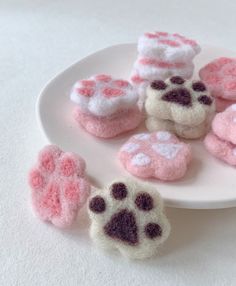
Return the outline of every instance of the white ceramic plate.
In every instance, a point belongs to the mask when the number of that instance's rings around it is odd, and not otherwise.
[[[87,133],[77,125],[73,119],[72,114],[74,104],[70,102],[69,95],[70,88],[76,80],[84,78],[97,73],[107,73],[119,77],[128,78],[134,61],[136,57],[136,44],[123,44],[106,48],[91,55],[74,64],[51,80],[39,95],[36,107],[37,116],[40,127],[50,142],[59,145],[62,149],[76,152],[86,159],[88,173],[94,185],[100,187],[117,178],[129,175],[121,166],[116,157],[117,152],[122,144],[128,139],[130,135],[144,129],[143,127],[114,139],[104,140],[93,137]],[[185,177],[178,182],[166,183],[152,180],[152,183],[157,187],[168,206],[173,207],[202,209],[215,208],[224,208],[236,206],[236,169],[217,160],[207,153],[200,141],[191,141],[193,149],[193,161]],[[213,59],[220,56],[236,56],[236,53],[219,48],[204,46],[202,52],[196,59],[196,71],[202,66]]]

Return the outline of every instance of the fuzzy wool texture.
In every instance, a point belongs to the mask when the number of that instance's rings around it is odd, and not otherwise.
[[[110,75],[102,74],[91,76],[91,77],[87,79],[80,80],[74,84],[70,95],[70,99],[75,103],[85,112],[95,116],[110,116],[114,114],[121,109],[127,109],[134,107],[137,103],[138,99],[138,95],[136,91],[128,81],[121,79],[113,79]]]
[[[218,112],[222,112],[227,108],[233,104],[236,104],[236,100],[233,101],[224,99],[219,97],[215,97],[215,101],[216,111]]]
[[[193,59],[201,50],[199,45],[194,41],[176,33],[172,34],[165,32],[155,32],[153,33],[146,33],[139,37],[138,44],[138,57],[135,62],[131,73],[130,80],[137,90],[142,102],[145,97],[146,86],[153,80],[158,79],[164,80],[172,76],[180,76],[187,79],[192,77],[194,68]]]
[[[200,138],[206,134],[209,129],[210,125],[210,124],[209,120],[205,120],[204,122],[199,125],[193,127],[181,124],[179,124],[169,120],[163,120],[153,116],[149,116],[146,120],[145,122],[147,129],[151,132],[165,130],[173,133],[182,138],[189,139],[195,139]]]
[[[135,129],[140,124],[144,117],[138,106],[125,110],[121,110],[115,114],[111,116],[103,117],[98,117],[88,113],[84,112],[78,107],[74,110],[74,117],[78,124],[82,126],[86,131],[95,136],[103,138],[111,138],[116,136],[122,133]]]
[[[166,62],[158,60],[154,58],[148,58],[141,56],[139,56],[135,62],[134,65],[134,69],[138,70],[141,77],[145,79],[151,80],[160,79],[164,80],[168,78],[169,77],[176,75],[176,76],[180,76],[187,79],[192,77],[194,66],[192,62],[187,63],[183,62],[176,62],[178,63],[170,62]]]
[[[147,98],[145,103],[145,107],[148,118],[150,116],[165,120],[170,120],[176,123],[186,125],[191,127],[200,125],[210,117],[214,113],[215,109],[214,99],[210,95],[210,94],[207,90],[201,91],[197,91],[193,90],[193,84],[198,82],[187,80],[182,80],[185,81],[181,84],[176,84],[171,82],[172,78],[170,78],[165,81],[165,88],[161,89],[152,88],[152,84],[148,86],[147,91]],[[190,97],[187,99],[189,104],[185,105],[177,102],[178,98],[173,98],[172,102],[163,100],[163,97],[168,93],[179,89],[183,89],[189,93]],[[210,104],[205,104],[199,101],[202,96],[206,97]],[[186,99],[181,97],[180,100]]]
[[[159,132],[147,133],[140,133],[133,136],[119,149],[118,157],[121,163],[126,170],[133,175],[142,178],[154,178],[165,181],[173,181],[182,178],[185,174],[192,157],[190,145],[182,142],[175,136],[169,132],[165,131],[157,131]]]
[[[199,75],[201,79],[206,85],[213,96],[218,98],[227,100],[232,101],[236,101],[236,58],[231,58],[222,57],[214,60],[209,63],[205,66],[199,71]]]
[[[104,249],[116,249],[124,256],[130,259],[143,259],[148,258],[157,254],[160,245],[168,238],[170,231],[170,225],[164,213],[164,209],[162,200],[157,190],[149,185],[147,184],[142,184],[130,179],[123,179],[115,181],[105,189],[94,191],[89,199],[88,212],[91,220],[90,235],[95,244]],[[136,243],[129,243],[121,239],[112,237],[107,234],[105,230],[107,225],[112,222],[112,218],[124,210],[129,213],[134,217],[133,225],[136,224],[136,231],[137,239]],[[137,206],[136,202],[137,196],[144,193],[149,195],[153,203],[152,208],[148,210],[141,210]],[[161,229],[161,235],[153,238],[148,237],[145,233],[146,226],[151,223],[154,223],[159,225]],[[126,186],[126,196],[122,199],[115,199],[112,193],[113,185],[118,183]],[[94,212],[91,207],[91,203],[94,198],[98,198],[103,200],[105,204],[105,209],[99,209],[99,212]],[[126,221],[122,221],[113,226],[112,232],[120,232],[122,228],[128,232],[130,230],[124,225]],[[127,234],[123,233],[124,237]],[[131,224],[130,227],[134,227]]]
[[[216,47],[221,45],[232,50],[236,45],[236,38],[234,34],[236,1],[219,1],[215,2],[203,0],[193,1],[160,1],[155,0],[139,1],[98,1],[86,0],[54,1],[10,0],[0,2],[0,43],[0,71],[1,85],[0,122],[1,127],[0,146],[1,150],[0,161],[0,225],[1,229],[0,240],[0,286],[7,286],[112,286],[152,286],[156,284],[163,286],[228,286],[236,285],[236,264],[234,260],[236,253],[235,241],[236,233],[235,221],[236,208],[212,210],[203,210],[167,208],[166,210],[172,229],[170,237],[159,251],[159,256],[144,261],[127,261],[122,256],[104,252],[94,247],[88,233],[88,221],[86,212],[82,208],[77,220],[69,230],[59,230],[46,223],[42,223],[32,215],[29,206],[29,190],[26,180],[26,174],[35,160],[36,150],[40,150],[48,142],[39,129],[35,115],[35,104],[39,93],[50,79],[84,57],[106,47],[120,43],[135,42],[143,30],[163,29],[180,32]],[[101,72],[94,65],[94,73]]]
[[[64,152],[55,145],[47,145],[39,153],[36,165],[30,170],[28,180],[32,191],[31,194],[34,211],[41,220],[50,222],[56,226],[62,228],[70,226],[76,219],[78,211],[85,203],[90,191],[90,185],[88,181],[85,177],[85,162],[81,157],[74,153],[68,152]]]
[[[233,165],[231,166],[236,166],[236,145],[229,142],[221,139],[212,132],[211,132],[205,137],[204,142],[204,144],[206,148],[212,155],[228,164]]]
[[[169,61],[177,61],[181,59],[182,61],[187,62],[191,61],[201,50],[200,46],[198,45],[196,41],[187,38],[179,34],[175,33],[173,34],[165,32],[151,32],[143,34],[138,41],[138,52],[143,55],[149,57],[154,57],[162,60]]]
[[[216,114],[216,115],[212,123],[212,129],[216,136],[225,141],[227,141],[233,144],[236,144],[236,104],[233,104],[224,111],[220,113]]]
[[[139,100],[138,103],[141,109],[142,111],[143,109],[146,98],[146,89],[149,84],[150,84],[150,80],[148,80],[142,77],[137,69],[133,68],[131,72],[130,79],[130,80],[132,84],[136,90],[139,96]]]

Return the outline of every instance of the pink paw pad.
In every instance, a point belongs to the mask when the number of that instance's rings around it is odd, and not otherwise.
[[[85,202],[90,191],[90,185],[85,176],[85,163],[83,159],[74,153],[64,152],[54,145],[48,145],[41,150],[38,156],[38,160],[35,166],[29,171],[29,184],[32,190],[32,201],[35,212],[43,221],[49,221],[56,226],[63,228],[71,225],[76,218],[78,210],[80,209]]]
[[[218,98],[222,98],[228,100],[236,100],[236,59],[223,57],[214,60],[205,66],[199,71],[199,75],[201,79],[207,86],[212,95]]]
[[[160,132],[135,134],[121,148],[118,155],[119,159],[126,170],[137,177],[144,178],[149,178],[153,177],[165,181],[171,181],[179,179],[184,176],[187,170],[187,167],[191,159],[191,150],[189,145],[182,142],[172,134],[166,131],[158,131]]]

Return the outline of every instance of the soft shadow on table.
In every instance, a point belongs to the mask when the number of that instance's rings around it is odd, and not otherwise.
[[[236,216],[236,208],[212,210],[198,210],[167,208],[166,213],[171,224],[171,233],[168,239],[161,248],[158,255],[146,260],[141,260],[125,261],[118,251],[111,251],[109,252],[97,249],[96,251],[101,251],[101,255],[118,262],[133,263],[141,266],[143,263],[152,267],[161,264],[165,264],[163,261],[171,256],[185,252],[187,248],[193,247],[201,243],[202,240],[207,240],[222,232],[222,225],[224,229],[229,230],[235,226],[233,221]],[[89,229],[90,223],[86,209],[86,207],[84,207],[79,214],[78,219],[71,228],[61,232],[61,233],[80,245],[84,243],[89,244],[93,247],[95,247],[89,237]]]
[[[161,248],[158,257],[154,257],[149,260],[151,264],[159,263],[162,258],[167,258],[176,254],[189,248],[201,243],[202,240],[206,240],[214,238],[214,235],[220,235],[222,232],[222,227],[229,232],[232,229],[234,229],[234,220],[236,216],[236,208],[223,209],[211,210],[193,210],[187,209],[167,208],[166,213],[171,224],[171,233],[168,239],[165,243]],[[144,261],[137,261],[137,263],[141,263]]]

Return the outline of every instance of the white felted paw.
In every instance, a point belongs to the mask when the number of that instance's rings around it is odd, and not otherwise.
[[[154,58],[148,58],[140,56],[139,56],[137,60],[135,61],[134,66],[135,69],[138,70],[141,77],[144,78],[151,80],[158,79],[164,80],[172,76],[180,76],[187,79],[192,77],[194,66],[192,62],[187,63],[183,62],[175,62],[177,63],[169,62],[164,62],[160,60],[158,60]]]
[[[173,121],[180,124],[191,126],[196,126],[202,123],[210,116],[214,113],[215,109],[214,99],[210,95],[205,86],[201,81],[194,81],[196,82],[185,80],[178,76],[174,76],[165,81],[157,80],[152,82],[147,89],[147,98],[145,104],[145,108],[148,116],[158,117],[158,119],[169,120]]]
[[[75,83],[72,89],[70,96],[71,100],[79,105],[80,109],[86,112],[96,116],[109,116],[115,113],[120,110],[126,110],[131,107],[135,106],[138,100],[138,95],[136,91],[128,81],[120,79],[114,79],[108,75],[103,75],[101,74],[93,76],[88,79],[79,81]]]
[[[196,55],[201,51],[200,47],[196,41],[187,38],[183,36],[176,33],[172,34],[165,32],[156,32],[152,33],[146,33],[139,38],[138,43],[138,51],[141,55],[149,57],[155,57],[167,61],[177,61],[182,60],[180,61],[186,62],[191,61],[194,57]]]
[[[117,249],[126,257],[134,259],[141,259],[150,257],[156,254],[161,243],[165,241],[169,235],[170,231],[170,226],[168,221],[163,212],[163,203],[157,190],[146,184],[142,184],[129,180],[124,180],[113,182],[108,189],[94,191],[90,198],[89,203],[88,210],[91,221],[91,225],[90,234],[95,243],[101,247],[107,249]]]

